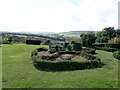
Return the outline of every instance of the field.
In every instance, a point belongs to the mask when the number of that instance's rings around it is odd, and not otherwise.
[[[38,47],[40,47],[40,45],[34,45],[18,44],[14,44],[12,45],[3,45],[2,48],[2,74],[3,72],[2,80],[3,78],[2,87],[5,88],[118,88],[118,60],[114,58],[111,52],[109,52],[97,50],[97,54],[96,55],[102,59],[102,61],[105,65],[101,68],[81,70],[72,71],[58,72],[52,72],[40,71],[35,68],[32,64],[30,56],[32,50]],[[44,45],[44,47],[48,47],[46,46]],[[1,50],[1,46],[0,48]]]

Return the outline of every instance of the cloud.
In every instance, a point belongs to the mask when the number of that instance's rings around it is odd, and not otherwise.
[[[118,19],[118,9],[117,11],[118,5],[117,7],[118,0],[1,0],[0,3],[0,13],[1,11],[0,18],[0,30],[3,31],[37,31],[47,31],[58,32],[76,30],[100,30],[104,28],[104,27],[113,26],[117,28],[119,26],[117,25]]]

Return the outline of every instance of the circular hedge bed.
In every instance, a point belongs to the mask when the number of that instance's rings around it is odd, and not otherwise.
[[[96,68],[101,66],[101,59],[96,57],[91,54],[91,53],[95,53],[95,50],[90,50],[92,49],[86,50],[84,50],[80,52],[81,51],[61,51],[47,56],[47,58],[42,59],[43,57],[39,55],[38,54],[38,49],[39,51],[41,50],[43,51],[44,50],[46,51],[47,49],[38,48],[34,50],[33,50],[31,54],[31,56],[33,64],[37,69],[42,70],[56,71],[60,71],[73,70],[78,70],[87,69]],[[77,55],[82,53],[81,57],[82,55],[83,57],[89,59],[86,61],[76,61],[68,60],[54,61],[54,58],[56,58],[61,54],[67,54],[65,53],[73,54]]]

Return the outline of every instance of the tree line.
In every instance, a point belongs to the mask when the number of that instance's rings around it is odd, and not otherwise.
[[[114,27],[108,27],[104,28],[102,31],[98,31],[96,34],[93,32],[83,33],[80,35],[82,44],[84,45],[82,46],[90,46],[95,43],[120,43],[120,29],[114,29]]]

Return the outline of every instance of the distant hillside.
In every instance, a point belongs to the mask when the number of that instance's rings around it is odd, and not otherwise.
[[[38,38],[39,39],[43,40],[43,41],[48,39],[49,40],[59,41],[63,42],[67,39],[66,38],[57,34],[48,35],[46,34],[47,35],[42,34],[44,35],[40,34],[32,34],[28,33],[30,34],[26,33],[19,33],[7,32],[3,32],[1,33],[2,37],[6,38],[4,37],[10,37],[10,36],[14,38],[14,37],[17,38],[25,37],[27,39],[31,38],[32,39]]]
[[[80,35],[81,33],[94,32],[96,33],[98,31],[71,31],[67,32],[63,32],[58,34],[69,35]]]
[[[54,32],[14,32],[4,31],[0,31],[0,33],[15,33],[28,34],[35,34],[42,35],[46,35],[57,34]]]

